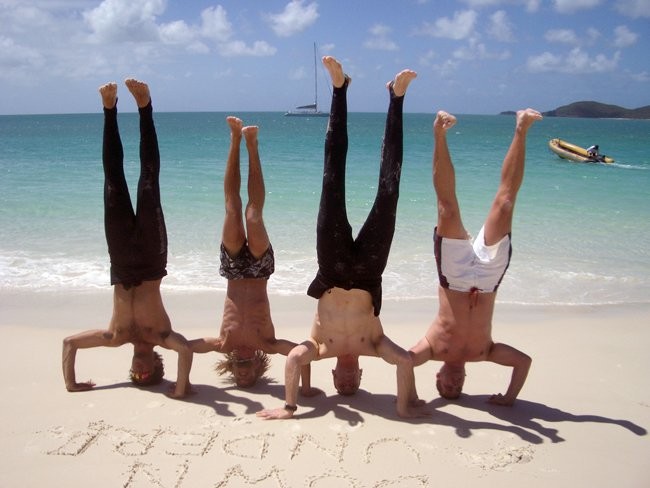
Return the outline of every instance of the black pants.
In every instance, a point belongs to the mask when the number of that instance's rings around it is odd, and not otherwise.
[[[382,275],[386,266],[394,233],[403,155],[403,128],[402,124],[403,98],[395,96],[391,88],[389,105],[382,148],[378,191],[372,208],[356,239],[354,239],[347,215],[345,197],[345,181],[346,157],[348,148],[346,83],[342,88],[334,88],[329,123],[325,143],[324,173],[317,227],[317,249],[319,272],[307,291],[310,296],[320,298],[324,292],[333,287],[348,289],[356,288],[365,290],[371,293],[375,315],[379,315],[382,295],[381,288]]]
[[[105,177],[104,194],[105,230],[111,264],[111,285],[121,283],[127,288],[139,285],[142,281],[159,279],[166,275],[167,253],[167,234],[160,199],[159,181],[160,157],[151,104],[139,109],[140,121],[140,157],[141,167],[137,193],[137,208],[134,212],[123,168],[124,155],[117,122],[117,108],[109,109],[104,108],[104,125],[102,158]]]

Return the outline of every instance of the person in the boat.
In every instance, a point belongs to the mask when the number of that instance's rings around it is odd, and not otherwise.
[[[117,84],[109,83],[99,88],[103,104],[104,119],[102,159],[105,178],[104,195],[105,230],[110,260],[111,283],[114,287],[113,298],[113,314],[107,329],[90,330],[65,338],[63,342],[62,361],[64,379],[67,390],[71,392],[86,391],[96,386],[92,381],[77,382],[75,372],[76,353],[80,349],[99,347],[115,347],[132,342],[134,350],[130,374],[131,381],[140,387],[162,382],[164,371],[161,355],[154,351],[155,345],[178,352],[178,369],[177,380],[168,396],[180,398],[191,392],[189,377],[192,360],[192,353],[185,338],[180,334],[172,330],[170,319],[163,305],[160,290],[161,279],[167,274],[167,237],[159,186],[160,157],[148,84],[129,78],[124,82],[137,103],[140,120],[140,174],[137,193],[137,205],[135,213],[130,197],[123,166],[124,155],[117,122]]]
[[[531,357],[508,345],[494,342],[492,338],[492,320],[497,290],[508,267],[511,255],[511,228],[516,197],[523,180],[527,131],[533,123],[542,118],[540,113],[531,109],[517,111],[514,136],[502,165],[500,184],[484,225],[473,242],[463,224],[455,188],[455,173],[447,143],[447,131],[457,122],[455,117],[443,111],[438,112],[433,127],[435,146],[433,154],[433,180],[438,210],[437,225],[434,231],[434,250],[439,280],[439,311],[422,339],[410,349],[415,367],[429,360],[444,361],[437,375],[436,386],[441,396],[448,399],[460,397],[465,379],[465,362],[489,361],[512,368],[511,381],[505,393],[492,395],[488,401],[501,405],[512,405],[525,382],[531,363]]]
[[[600,158],[599,150],[599,146],[597,145],[593,145],[588,148],[587,147],[587,152],[588,156],[592,159],[597,160]]]
[[[403,102],[409,84],[417,75],[411,70],[401,71],[387,86],[390,98],[382,150],[379,181],[376,199],[367,219],[355,239],[346,213],[345,182],[346,159],[348,143],[347,126],[347,90],[351,80],[346,76],[340,63],[334,57],[324,56],[323,62],[332,79],[333,91],[330,115],[326,136],[322,190],[317,225],[317,238],[318,272],[307,293],[318,300],[317,311],[309,339],[294,348],[287,357],[285,368],[285,407],[261,411],[256,415],[268,419],[284,419],[292,417],[297,408],[299,369],[312,361],[337,357],[336,367],[332,372],[335,387],[341,395],[353,395],[359,388],[362,372],[359,366],[359,355],[378,357],[397,367],[397,414],[406,417],[417,414],[408,403],[414,385],[413,368],[408,352],[391,341],[384,333],[379,316],[382,296],[381,280],[387,261],[394,232],[403,154],[403,129],[402,124]]]
[[[227,288],[219,337],[196,339],[189,342],[194,353],[206,353],[214,351],[225,354],[225,359],[217,363],[216,370],[219,374],[229,374],[239,387],[252,387],[268,369],[270,360],[268,354],[279,354],[287,355],[296,344],[285,339],[276,339],[267,291],[267,282],[275,268],[274,254],[263,218],[263,211],[265,200],[265,187],[258,147],[258,126],[243,127],[242,119],[231,116],[226,119],[230,129],[230,144],[224,176],[225,212],[222,234],[220,274],[227,279]],[[241,179],[240,168],[240,146],[243,136],[248,152],[248,201],[244,211],[240,194]],[[309,395],[309,367],[304,370],[302,395]]]

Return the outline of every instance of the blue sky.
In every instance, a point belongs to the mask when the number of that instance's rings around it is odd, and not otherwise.
[[[545,111],[579,100],[592,100],[634,108],[650,104],[650,0],[321,0],[95,0],[0,0],[0,114],[98,112],[99,106],[98,85],[132,76],[149,82],[157,111],[283,111],[313,99],[313,42],[318,44],[319,55],[330,54],[340,59],[353,79],[350,95],[350,111],[384,111],[386,106],[385,84],[399,69],[412,68],[419,74],[409,91],[405,111],[431,113],[443,108],[454,113],[490,114],[529,106]],[[319,99],[327,109],[330,96],[325,75],[319,64]],[[133,111],[132,102],[120,102],[121,111]]]

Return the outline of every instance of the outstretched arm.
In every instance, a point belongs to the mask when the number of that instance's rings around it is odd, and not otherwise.
[[[76,353],[78,349],[90,348],[103,346],[108,347],[115,347],[123,344],[125,342],[119,342],[115,340],[115,335],[109,330],[101,330],[90,330],[71,336],[67,337],[63,340],[62,359],[63,374],[66,388],[69,392],[87,391],[96,385],[90,381],[80,383],[76,383],[75,366]]]
[[[179,333],[172,331],[161,346],[176,351],[178,354],[177,379],[174,390],[169,396],[173,398],[182,398],[191,392],[191,386],[189,378],[193,357],[193,352],[187,340]]]
[[[418,402],[415,386],[415,380],[411,355],[384,335],[377,344],[376,349],[378,355],[388,363],[396,365],[397,389],[397,415],[404,418],[411,418],[426,415],[426,412],[419,412],[411,407],[422,405]]]
[[[413,367],[419,366],[432,359],[433,359],[431,345],[425,336],[412,347],[408,351],[411,357],[413,363]],[[417,392],[416,386],[414,381],[413,391],[411,393],[410,404],[413,406],[417,405],[420,401]]]
[[[530,357],[524,353],[508,345],[499,343],[492,344],[487,360],[505,366],[509,366],[513,368],[510,384],[505,394],[494,394],[489,400],[490,403],[499,405],[512,406],[522,388],[526,380],[532,361]]]
[[[422,337],[414,346],[410,348],[409,352],[412,358],[414,367],[419,366],[432,359],[433,359],[431,345],[426,337]]]
[[[297,405],[297,401],[301,370],[304,366],[308,366],[317,356],[317,350],[315,345],[310,340],[305,342],[293,348],[287,356],[285,367],[285,407],[271,410],[266,409],[257,413],[257,416],[267,419],[287,419],[292,417]]]
[[[271,354],[281,354],[287,356],[291,351],[291,350],[297,346],[297,344],[291,341],[284,339],[273,339],[266,342],[267,352]]]
[[[309,362],[308,364],[301,366],[300,374],[301,382],[300,395],[307,397],[313,397],[323,392],[320,389],[311,387],[311,366]],[[298,345],[291,341],[283,339],[277,339],[268,342],[268,353],[273,354],[281,354],[286,356]]]
[[[223,341],[219,338],[211,338],[207,337],[187,341],[190,348],[193,353],[207,353],[215,351],[216,352],[221,352],[223,344]]]

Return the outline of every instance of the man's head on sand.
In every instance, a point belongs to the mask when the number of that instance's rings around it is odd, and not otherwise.
[[[139,386],[149,386],[159,384],[162,380],[164,376],[164,367],[163,360],[160,354],[151,349],[150,351],[140,350],[135,350],[132,360],[132,365],[129,373],[132,384]]]
[[[332,370],[334,386],[339,394],[344,395],[352,395],[356,393],[359,388],[363,370],[359,368],[358,357],[348,356],[342,356],[337,358],[337,363],[335,369]]]
[[[436,387],[439,393],[443,398],[450,399],[456,399],[460,397],[466,376],[464,365],[451,365],[445,362],[436,375]]]
[[[266,353],[260,350],[245,349],[244,348],[235,350],[225,355],[226,359],[218,362],[215,367],[216,372],[221,375],[228,374],[232,374],[232,380],[239,388],[248,388],[253,387],[256,383],[266,372],[270,365],[270,359]]]

